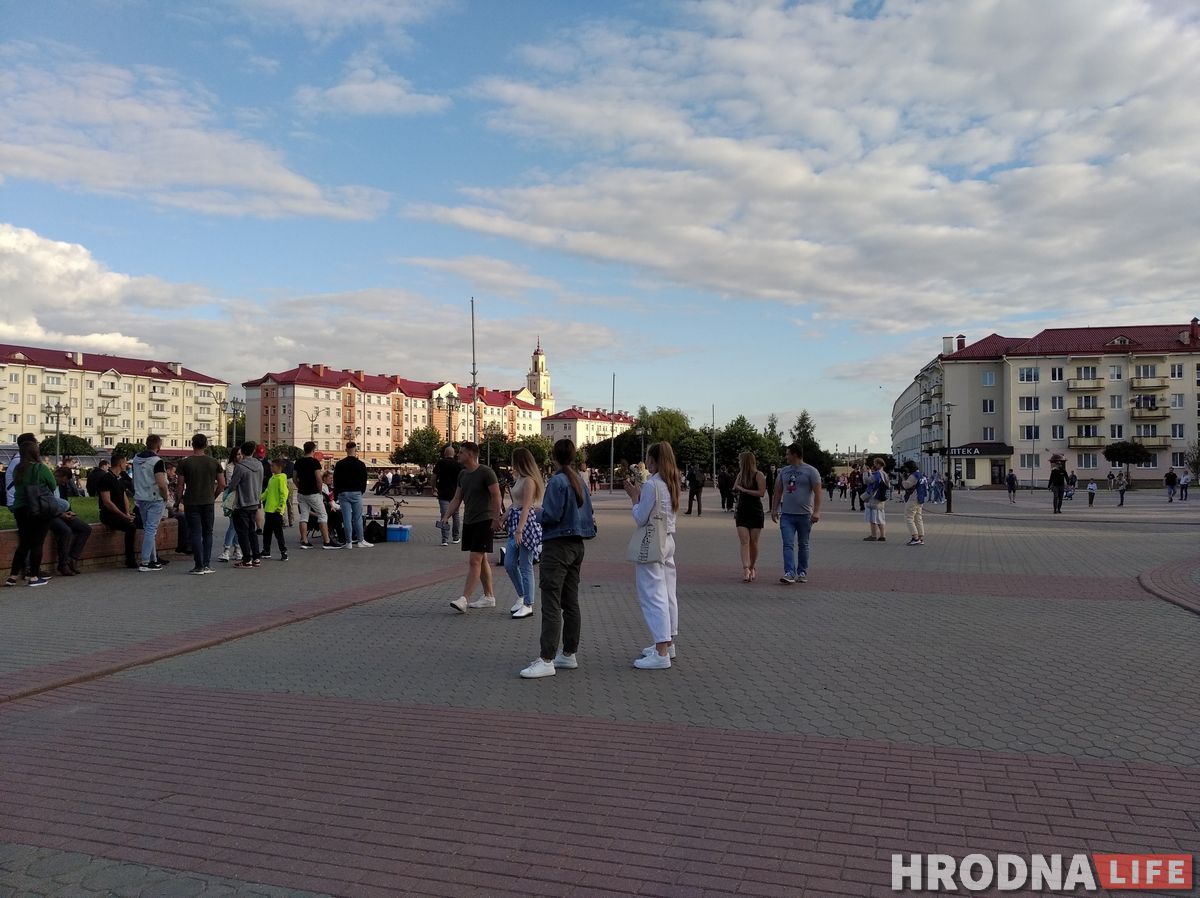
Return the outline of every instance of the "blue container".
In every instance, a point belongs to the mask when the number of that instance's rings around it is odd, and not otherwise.
[[[387,526],[386,542],[409,542],[412,529],[411,525],[397,524]]]

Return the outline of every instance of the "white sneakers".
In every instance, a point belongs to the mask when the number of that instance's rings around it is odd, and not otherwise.
[[[553,661],[546,661],[540,657],[536,659],[528,666],[520,671],[520,677],[527,679],[539,678],[556,675],[556,669],[577,669],[579,665],[575,654],[565,654],[560,650]]]
[[[634,660],[633,665],[639,669],[669,669],[672,665],[669,655],[660,655],[656,652],[649,655],[643,655]]]
[[[518,597],[517,601],[513,605],[509,610],[510,614],[514,614],[519,611],[522,607],[524,603],[522,598]]]
[[[461,614],[466,614],[469,606],[468,601],[465,596],[460,596],[459,598],[450,602],[451,607]]]
[[[521,603],[517,609],[511,613],[512,619],[521,619],[530,617],[534,614],[534,607]]]
[[[646,657],[657,654],[657,649],[655,645],[651,645],[642,650],[642,655]],[[668,657],[672,660],[676,658],[676,648],[673,642],[668,648]]]
[[[478,599],[467,604],[467,607],[471,609],[484,609],[495,608],[496,600],[494,596],[483,596]]]
[[[373,548],[374,544],[364,540],[354,543],[355,548]]]

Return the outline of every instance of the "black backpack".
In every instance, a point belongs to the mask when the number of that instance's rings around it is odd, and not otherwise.
[[[382,525],[377,520],[373,520],[368,523],[364,529],[363,534],[365,540],[370,543],[379,543],[386,542],[386,531]]]

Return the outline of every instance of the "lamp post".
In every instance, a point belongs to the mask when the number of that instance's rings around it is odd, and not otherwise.
[[[437,409],[447,411],[447,417],[446,440],[449,444],[455,442],[452,427],[452,416],[460,410],[463,404],[462,400],[456,395],[448,395],[444,397],[440,396],[436,398],[434,403]]]
[[[640,458],[645,459],[645,437],[646,431],[644,427],[639,426],[635,431],[641,440],[641,453]]]
[[[226,415],[230,417],[232,426],[231,429],[232,445],[237,445],[237,419],[243,412],[246,406],[245,401],[235,398],[223,402],[221,406]]]
[[[61,403],[57,399],[52,405],[48,399],[42,409],[42,413],[48,418],[52,416],[55,422],[55,463],[56,467],[61,463],[60,420],[62,415],[68,411],[69,406]]]
[[[310,441],[315,442],[316,426],[316,421],[321,415],[330,413],[329,407],[321,407],[313,411],[304,410],[303,413],[310,423]]]
[[[952,513],[952,497],[954,477],[953,460],[951,453],[952,446],[951,435],[951,411],[955,404],[947,402],[943,404],[946,414],[946,443],[947,465],[947,476],[945,492],[947,514]]]

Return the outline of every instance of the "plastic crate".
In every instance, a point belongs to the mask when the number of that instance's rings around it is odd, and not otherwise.
[[[412,531],[412,526],[403,524],[387,525],[387,542],[408,542]]]

